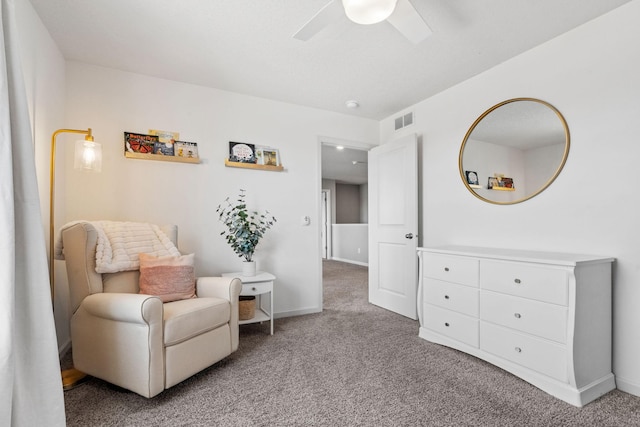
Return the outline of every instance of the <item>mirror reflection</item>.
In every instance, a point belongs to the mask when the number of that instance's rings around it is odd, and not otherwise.
[[[569,132],[566,122],[560,112],[551,105],[543,101],[530,98],[518,98],[505,101],[494,106],[482,114],[473,124],[467,133],[460,149],[459,162],[460,175],[466,187],[477,197],[488,202],[498,204],[514,204],[530,199],[541,192],[550,185],[560,172],[566,161],[569,149]]]

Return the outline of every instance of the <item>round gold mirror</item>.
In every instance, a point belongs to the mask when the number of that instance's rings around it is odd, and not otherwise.
[[[459,171],[464,184],[473,195],[487,202],[497,204],[513,204],[522,202],[535,196],[548,187],[560,173],[566,161],[569,152],[570,138],[567,124],[561,113],[549,103],[534,98],[517,98],[502,102],[485,111],[472,125],[466,134],[461,147],[459,157]]]

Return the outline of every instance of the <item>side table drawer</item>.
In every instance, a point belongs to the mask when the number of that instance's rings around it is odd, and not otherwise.
[[[478,322],[477,318],[473,318],[462,314],[440,308],[429,304],[424,304],[425,322],[425,327],[436,332],[477,348],[479,345],[479,339]]]
[[[273,287],[272,282],[265,282],[261,283],[250,283],[242,285],[241,295],[246,296],[256,295],[260,295],[272,291]]]

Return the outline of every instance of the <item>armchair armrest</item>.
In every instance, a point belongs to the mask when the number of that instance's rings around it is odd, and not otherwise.
[[[236,351],[238,347],[239,341],[239,296],[242,289],[242,283],[240,279],[227,277],[199,277],[196,282],[196,293],[198,297],[213,297],[225,299],[229,301],[231,305],[231,318],[229,324],[231,335],[231,351]]]
[[[152,295],[120,293],[96,293],[86,297],[72,317],[71,322],[71,330],[74,364],[77,369],[150,398],[164,390],[163,306],[161,299]]]
[[[149,324],[153,322],[162,322],[163,316],[163,307],[161,299],[155,296],[140,294],[116,293],[98,293],[89,296],[84,299],[81,305],[88,315],[104,319],[130,323]]]
[[[237,304],[238,298],[242,289],[242,283],[238,278],[222,277],[199,277],[196,282],[196,292],[198,297],[216,297],[225,299]]]

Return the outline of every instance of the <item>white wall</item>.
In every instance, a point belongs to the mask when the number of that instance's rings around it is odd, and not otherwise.
[[[235,196],[241,188],[246,190],[250,208],[267,209],[279,220],[258,246],[255,256],[259,268],[275,273],[275,311],[277,316],[314,312],[321,310],[320,191],[321,187],[319,134],[372,143],[378,141],[378,122],[359,118],[130,73],[72,62],[67,65],[67,123],[71,126],[93,128],[95,138],[103,143],[103,170],[101,174],[87,175],[70,168],[66,170],[68,191],[66,199],[66,220],[106,218],[116,220],[147,221],[157,223],[176,223],[179,228],[179,246],[184,253],[196,253],[196,267],[198,275],[213,275],[241,269],[241,261],[219,235],[222,227],[215,213],[216,206],[228,196]],[[123,131],[147,132],[149,128],[180,132],[181,139],[197,142],[202,163],[198,165],[128,159],[123,156]],[[285,172],[272,172],[224,167],[230,140],[271,146],[279,149]],[[311,226],[300,225],[303,216],[311,217]]]
[[[421,190],[422,208],[421,245],[457,244],[599,254],[616,257],[613,276],[613,349],[614,371],[619,389],[640,395],[640,342],[637,332],[640,328],[640,254],[638,220],[638,197],[634,188],[640,151],[637,122],[640,116],[640,50],[637,45],[640,38],[640,0],[635,0],[612,12],[416,105],[405,111],[415,111],[416,124],[405,132],[393,133],[393,116],[381,121],[381,141],[389,141],[409,132],[417,132],[422,142],[422,167]],[[566,117],[571,134],[571,148],[567,162],[561,174],[549,188],[531,200],[515,205],[499,206],[483,202],[469,194],[460,178],[457,165],[459,148],[467,130],[479,115],[498,102],[517,97],[533,97],[548,101]]]
[[[368,265],[368,224],[332,224],[332,259],[351,263],[366,266]]]
[[[43,227],[45,236],[49,236],[49,168],[51,136],[55,130],[65,127],[64,116],[65,90],[65,60],[28,0],[15,0],[16,16],[19,37],[20,53],[31,122],[32,134],[34,139],[35,157]],[[68,346],[69,326],[66,320],[68,295],[63,286],[57,294],[54,302],[56,327],[59,349]],[[57,176],[57,197],[64,197],[64,176]],[[56,215],[61,216],[65,209],[59,203],[56,207]],[[64,279],[64,272],[59,269],[56,273],[59,281]],[[64,142],[61,141],[58,153],[65,153]]]

